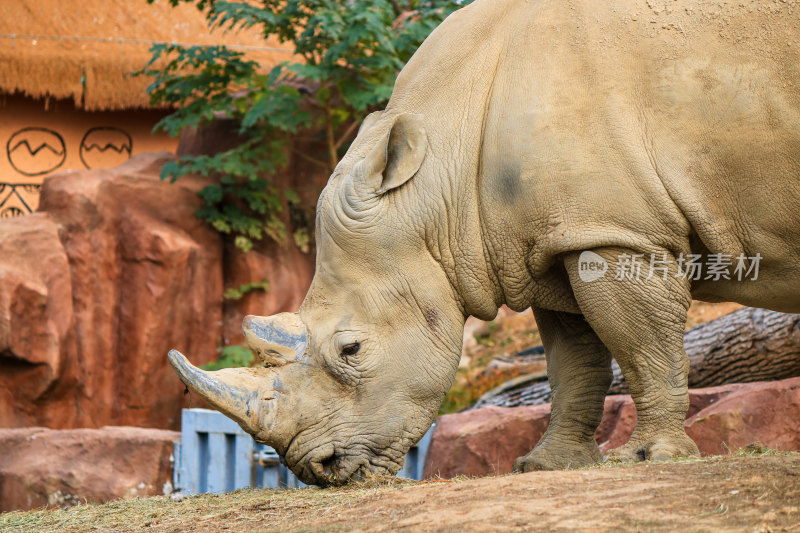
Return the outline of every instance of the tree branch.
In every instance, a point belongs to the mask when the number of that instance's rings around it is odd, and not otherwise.
[[[293,148],[291,152],[299,157],[304,160],[319,166],[323,168],[328,169],[328,164],[324,162],[309,156],[298,150]]]
[[[395,16],[397,17],[401,15],[405,10],[403,8],[400,4],[398,0],[391,0],[391,3],[395,12]]]
[[[335,144],[335,136],[333,126],[332,110],[328,104],[325,107],[326,131],[326,139],[328,148],[328,152],[330,168],[330,172],[333,172],[338,162],[337,148]]]
[[[354,120],[343,133],[337,141],[335,142],[334,147],[338,150],[341,146],[350,136],[360,123],[358,120]]]

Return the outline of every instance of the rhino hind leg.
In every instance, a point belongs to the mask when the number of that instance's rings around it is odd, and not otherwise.
[[[582,315],[551,311],[534,308],[535,318],[540,331],[547,359],[548,377],[551,385],[552,399],[551,421],[545,434],[531,452],[515,461],[513,471],[518,472],[578,468],[599,462],[602,457],[594,436],[603,414],[604,399],[612,378],[610,353]]]
[[[566,264],[576,299],[587,320],[616,360],[627,382],[637,410],[637,425],[628,443],[609,452],[608,459],[619,461],[664,460],[675,457],[700,455],[698,448],[685,432],[684,421],[689,404],[688,387],[689,361],[683,347],[683,334],[691,298],[688,280],[675,274],[677,262],[667,253],[668,272],[657,272],[647,280],[650,253],[644,253],[646,264],[639,277],[629,271],[619,272],[620,265],[626,262],[620,258],[633,255],[636,251],[614,248],[593,250],[608,262],[608,270],[604,277],[590,281],[580,280],[577,254],[567,258]],[[664,260],[663,252],[656,252],[657,258]]]

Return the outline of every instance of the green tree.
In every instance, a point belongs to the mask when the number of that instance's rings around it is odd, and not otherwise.
[[[217,176],[218,181],[199,192],[206,205],[196,214],[221,232],[233,236],[237,245],[245,251],[265,235],[282,243],[288,232],[279,216],[284,200],[292,207],[300,203],[297,194],[290,190],[277,191],[268,178],[286,163],[285,153],[293,153],[331,172],[352,140],[362,119],[371,111],[386,106],[397,74],[419,45],[446,16],[465,3],[454,0],[413,0],[406,2],[383,0],[266,0],[241,2],[217,0],[169,0],[172,5],[191,3],[204,12],[210,26],[235,31],[248,27],[293,45],[295,55],[302,61],[285,61],[266,73],[242,52],[221,46],[212,47],[159,44],[152,46],[152,59],[141,73],[155,77],[149,89],[152,104],[174,106],[177,110],[159,122],[156,128],[176,137],[185,127],[201,127],[220,115],[236,121],[242,142],[238,147],[213,155],[186,156],[163,167],[162,179],[176,180],[189,173]],[[293,140],[306,135],[318,141],[317,153],[301,153],[293,149]],[[298,244],[308,243],[308,229],[302,227],[293,235]]]

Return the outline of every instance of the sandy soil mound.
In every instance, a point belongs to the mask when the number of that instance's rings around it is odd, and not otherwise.
[[[204,495],[175,501],[165,497],[111,502],[103,505],[85,505],[63,510],[46,510],[0,514],[0,531],[154,531],[175,532],[248,531],[515,531],[522,530],[553,531],[577,529],[588,531],[800,531],[800,453],[768,453],[756,456],[742,455],[627,466],[603,466],[579,471],[535,472],[530,474],[466,480],[384,483],[330,490],[306,489],[291,491],[240,491],[224,495]]]

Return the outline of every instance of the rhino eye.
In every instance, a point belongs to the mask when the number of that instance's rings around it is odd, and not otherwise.
[[[360,349],[360,343],[356,342],[355,343],[351,343],[344,346],[341,351],[342,356],[348,357],[356,354]]]

